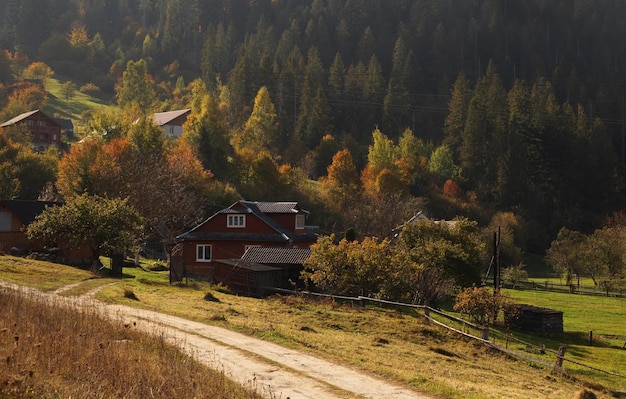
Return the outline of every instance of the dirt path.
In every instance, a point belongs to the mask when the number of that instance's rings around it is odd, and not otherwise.
[[[373,376],[302,353],[222,328],[203,324],[156,312],[118,305],[107,305],[93,299],[93,295],[85,295],[79,298],[71,297],[62,297],[54,293],[47,293],[7,283],[0,282],[0,286],[34,294],[47,301],[54,300],[58,303],[91,308],[101,312],[111,318],[149,333],[159,335],[209,366],[224,371],[227,376],[243,385],[256,387],[257,391],[272,399],[330,399],[353,398],[389,399],[424,399],[428,398],[402,386],[391,384]]]

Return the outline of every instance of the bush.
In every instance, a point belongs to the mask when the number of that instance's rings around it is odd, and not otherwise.
[[[137,300],[139,300],[135,293],[131,290],[129,289],[125,289],[124,292],[124,297],[130,299],[139,301]]]
[[[100,88],[98,86],[91,82],[85,84],[78,90],[82,93],[90,95],[94,95],[99,93],[100,92]]]
[[[501,310],[505,310],[509,308],[512,303],[510,299],[505,295],[499,292],[495,294],[489,289],[485,287],[473,287],[467,288],[455,297],[454,310],[469,315],[474,322],[481,325],[492,324],[496,321]]]

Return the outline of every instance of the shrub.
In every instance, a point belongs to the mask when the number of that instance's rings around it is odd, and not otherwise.
[[[130,299],[139,301],[137,300],[139,300],[135,293],[131,290],[129,289],[125,289],[124,292],[124,297]]]
[[[212,294],[213,293],[207,292],[204,296],[204,300],[211,302],[219,302],[221,301]]]
[[[100,88],[98,86],[91,82],[84,84],[79,90],[80,92],[85,94],[92,95],[96,94],[100,92]]]
[[[512,302],[507,296],[499,292],[494,294],[491,290],[484,287],[477,287],[473,286],[466,289],[455,297],[454,309],[462,313],[470,316],[477,324],[483,325],[495,323],[501,310],[508,309]]]

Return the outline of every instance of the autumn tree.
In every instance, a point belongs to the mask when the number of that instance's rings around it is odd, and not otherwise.
[[[22,144],[14,142],[0,131],[0,198],[7,199],[20,199],[35,200],[48,183],[56,181],[57,171],[57,158],[51,154],[38,154],[33,152],[28,144]]]
[[[550,247],[546,252],[546,261],[556,272],[565,277],[567,283],[571,286],[574,284],[573,280],[575,275],[579,277],[584,268],[585,259],[582,245],[586,237],[582,233],[568,229],[564,227],[558,233],[556,239],[552,242]]]
[[[141,59],[137,61],[129,61],[123,74],[121,80],[116,86],[116,95],[118,106],[125,107],[133,103],[137,103],[140,109],[146,114],[149,112],[156,100],[156,96],[154,91],[152,78],[148,75],[147,64],[145,60]]]
[[[94,177],[92,169],[94,163],[102,149],[102,143],[98,140],[85,140],[81,145],[75,145],[71,147],[69,152],[65,153],[59,162],[59,173],[56,185],[59,193],[68,199],[86,193],[95,194],[94,189]]]
[[[76,92],[76,87],[75,83],[71,81],[66,81],[68,82],[63,83],[61,87],[61,92],[63,95],[66,101],[70,100],[75,96]]]
[[[160,241],[168,258],[174,245],[174,237],[185,229],[191,227],[205,216],[204,201],[213,189],[212,183],[212,174],[203,167],[186,141],[180,140],[174,142],[166,141],[163,130],[145,121],[133,125],[127,139],[116,139],[106,143],[97,139],[89,140],[79,145],[73,146],[69,153],[61,160],[58,187],[60,192],[67,197],[79,195],[85,192],[110,198],[127,198],[129,203],[143,216],[145,230],[147,235]]]
[[[455,297],[453,308],[462,314],[470,316],[473,321],[479,325],[487,325],[495,323],[501,310],[506,310],[514,305],[512,301],[505,293],[500,292],[494,293],[485,287],[479,287],[474,286],[466,288]]]
[[[398,256],[404,257],[404,261],[412,264],[416,274],[409,292],[399,292],[398,295],[413,296],[417,302],[433,306],[459,288],[465,288],[480,283],[483,264],[481,255],[484,245],[477,224],[466,219],[458,219],[448,222],[437,222],[425,219],[419,219],[403,227],[399,235],[398,248]]]
[[[91,271],[96,272],[101,264],[99,259],[101,255],[109,255],[123,253],[133,247],[141,236],[142,226],[142,220],[139,214],[129,205],[127,200],[117,199],[106,199],[101,197],[82,194],[71,199],[63,205],[46,208],[27,228],[27,235],[32,239],[39,239],[51,244],[62,242],[73,248],[88,247],[92,253],[92,262]],[[121,269],[117,274],[121,277]]]
[[[339,209],[346,209],[356,202],[361,188],[358,174],[349,150],[345,149],[336,153],[333,158],[332,162],[327,169],[327,177],[321,180],[322,188],[328,197],[328,204]]]
[[[277,141],[276,111],[268,93],[267,87],[263,86],[259,90],[254,102],[254,106],[251,114],[242,130],[235,133],[232,139],[232,145],[237,150],[248,148],[256,152],[265,151],[276,154],[278,142]]]
[[[190,84],[192,95],[192,112],[185,123],[183,137],[191,146],[196,156],[202,163],[205,169],[209,170],[219,179],[225,178],[228,174],[227,158],[232,155],[232,148],[229,142],[229,128],[224,104],[217,94],[209,94],[203,82],[196,80]]]
[[[343,239],[337,244],[334,243],[335,235],[318,238],[317,243],[311,246],[311,255],[305,263],[305,270],[303,274],[305,281],[310,281],[316,289],[338,295],[359,295],[370,296],[377,293],[386,273],[387,255],[389,251],[388,242],[384,240],[380,241],[375,238],[365,238],[362,242],[350,241]]]
[[[31,79],[38,80],[43,82],[54,74],[54,72],[49,66],[42,62],[34,62],[28,66],[24,72],[22,76],[26,79]]]

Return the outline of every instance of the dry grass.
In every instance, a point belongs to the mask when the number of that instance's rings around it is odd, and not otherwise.
[[[121,323],[107,321],[83,309],[51,306],[33,298],[0,288],[0,398],[7,398],[187,398],[260,398],[253,390],[246,390],[226,379],[223,373],[211,370],[166,344],[162,339],[148,337]]]
[[[313,302],[296,297],[275,297],[262,300],[229,295],[197,282],[179,286],[170,286],[163,275],[162,285],[155,282],[148,284],[142,283],[140,278],[126,279],[115,285],[105,287],[96,297],[107,302],[139,306],[211,324],[219,325],[354,367],[444,398],[573,398],[585,385],[554,373],[552,369],[512,359],[424,322],[420,315],[405,314],[392,310],[376,310],[356,308],[331,302]],[[140,302],[123,299],[123,293],[129,287],[141,298]],[[595,390],[599,398],[608,398],[608,394]],[[208,292],[216,300],[205,301]]]
[[[233,296],[200,282],[194,282],[187,285],[169,285],[167,274],[142,271],[138,269],[124,269],[126,278],[119,280],[104,279],[102,288],[95,296],[102,301],[146,308],[232,329],[339,362],[415,388],[442,398],[529,398],[570,399],[585,389],[593,390],[598,398],[610,398],[600,385],[585,384],[554,373],[551,368],[530,364],[524,361],[514,360],[424,322],[423,318],[418,315],[388,310],[368,310],[330,302],[318,303],[295,297],[276,297],[263,300]],[[123,295],[128,290],[133,292],[140,301],[127,298]],[[3,262],[0,257],[0,279],[4,279]]]

